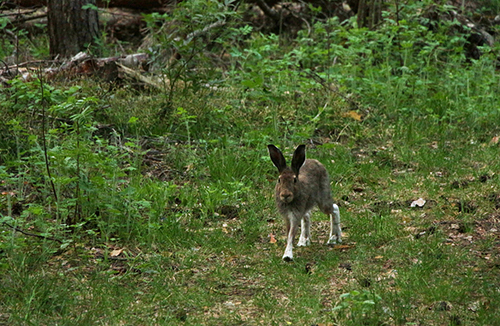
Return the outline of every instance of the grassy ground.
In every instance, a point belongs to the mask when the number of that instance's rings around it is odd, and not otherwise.
[[[324,28],[318,22],[290,45],[277,36],[231,30],[235,38],[227,38],[224,52],[224,69],[213,66],[204,46],[184,45],[189,62],[172,61],[170,67],[179,67],[180,80],[163,91],[125,81],[111,85],[94,77],[46,82],[15,80],[0,91],[0,152],[0,325],[496,325],[500,325],[500,212],[498,76],[495,51],[485,49],[481,60],[469,60],[449,39],[466,43],[466,34],[456,39],[454,29],[437,34],[405,23],[421,21],[409,19],[396,24],[389,19],[380,32],[346,27],[333,21]],[[281,261],[285,246],[283,223],[275,208],[273,198],[277,173],[267,154],[267,144],[274,143],[288,156],[299,143],[307,144],[307,157],[320,160],[329,170],[334,199],[341,209],[343,244],[328,247],[329,218],[316,211],[312,218],[312,245],[294,249],[294,262]],[[409,7],[412,16],[422,13]]]
[[[281,260],[285,244],[283,224],[274,207],[273,192],[276,172],[267,156],[265,136],[257,145],[248,140],[219,142],[212,145],[161,142],[155,139],[149,139],[138,162],[142,172],[128,177],[129,187],[136,189],[135,202],[139,198],[155,208],[141,218],[131,217],[109,223],[129,224],[130,237],[109,235],[106,239],[80,236],[62,251],[55,241],[34,238],[3,228],[3,239],[0,320],[2,324],[65,325],[69,324],[136,325],[170,324],[205,325],[494,325],[500,322],[499,256],[500,240],[499,210],[498,145],[488,139],[478,140],[470,133],[467,138],[423,136],[409,143],[389,128],[380,129],[348,117],[340,118],[346,125],[357,124],[336,141],[322,137],[323,145],[308,145],[307,155],[323,162],[331,174],[334,197],[341,209],[344,243],[333,247],[324,246],[329,232],[327,216],[314,212],[312,228],[313,244],[306,248],[295,248],[295,262],[286,263]],[[411,207],[412,201],[425,199],[423,207]],[[294,144],[290,142],[285,152],[292,153]],[[361,132],[372,138],[356,137]]]

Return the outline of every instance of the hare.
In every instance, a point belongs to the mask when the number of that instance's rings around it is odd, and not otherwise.
[[[291,164],[291,168],[287,166],[286,161],[281,151],[273,145],[268,145],[269,153],[272,161],[277,168],[280,174],[275,188],[275,199],[278,210],[285,220],[285,224],[287,236],[287,245],[283,256],[283,260],[288,261],[293,261],[293,242],[298,230],[298,224],[301,223],[301,234],[297,246],[306,246],[310,244],[310,220],[311,210],[317,205],[322,212],[330,216],[331,231],[327,244],[341,243],[340,215],[338,206],[333,203],[330,186],[328,173],[325,167],[317,160],[305,158],[305,145],[299,145],[294,152]]]

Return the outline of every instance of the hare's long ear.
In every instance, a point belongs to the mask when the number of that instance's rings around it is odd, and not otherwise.
[[[278,169],[279,173],[281,173],[286,167],[286,161],[282,153],[278,148],[273,145],[268,145],[268,148],[271,160]]]
[[[292,169],[296,176],[298,176],[300,168],[301,168],[305,160],[305,145],[299,145],[296,149],[293,155],[291,166]]]

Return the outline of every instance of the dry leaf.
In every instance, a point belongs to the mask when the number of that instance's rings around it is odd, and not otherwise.
[[[351,245],[336,245],[332,248],[335,249],[349,249],[355,246]]]
[[[405,227],[404,230],[405,232],[410,233],[417,233],[417,228],[415,227],[408,226],[410,227]]]
[[[424,206],[426,202],[423,198],[420,198],[416,200],[411,203],[410,207],[422,207]]]
[[[272,233],[269,234],[270,239],[270,243],[276,243],[277,241]]]
[[[492,138],[489,143],[490,145],[494,145],[498,144],[500,140],[500,136],[496,136]]]
[[[352,110],[342,115],[345,117],[348,117],[353,119],[357,121],[361,121],[362,120],[362,116],[358,113],[355,111]]]
[[[111,250],[110,256],[112,257],[116,257],[120,255],[123,251],[123,249],[116,249],[112,251]]]
[[[402,222],[405,223],[403,224],[410,223],[412,219],[410,218],[412,217],[407,216],[403,216],[402,218]]]
[[[482,304],[478,301],[476,301],[469,304],[468,309],[473,312],[477,312],[479,309],[481,305]]]

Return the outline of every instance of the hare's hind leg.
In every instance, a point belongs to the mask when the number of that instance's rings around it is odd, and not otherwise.
[[[301,220],[301,234],[297,246],[306,246],[310,245],[311,242],[310,237],[310,211],[306,212]]]
[[[330,245],[342,242],[341,237],[340,216],[339,207],[335,204],[333,204],[333,211],[330,215],[330,221],[331,227],[330,236],[328,241],[327,244]]]

